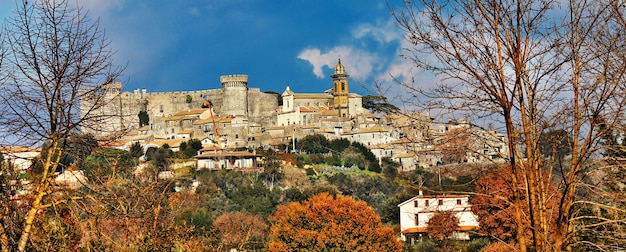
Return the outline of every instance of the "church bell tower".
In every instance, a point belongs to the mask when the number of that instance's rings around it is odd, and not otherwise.
[[[341,60],[339,59],[337,64],[334,69],[334,73],[331,77],[333,81],[333,92],[334,108],[339,112],[338,117],[346,117],[349,115],[348,96],[348,75],[345,70],[345,67],[341,64]]]

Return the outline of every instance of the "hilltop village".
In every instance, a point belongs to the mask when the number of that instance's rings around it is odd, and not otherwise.
[[[90,130],[83,130],[100,138],[119,136],[118,143],[127,148],[133,143],[138,142],[145,146],[160,146],[166,144],[175,151],[181,142],[192,138],[202,140],[204,151],[217,150],[225,151],[244,148],[255,149],[260,147],[283,150],[291,143],[308,135],[319,134],[330,140],[341,138],[360,143],[369,148],[378,158],[389,157],[401,164],[400,171],[409,171],[420,167],[430,167],[445,163],[442,152],[457,136],[449,136],[462,131],[471,143],[462,161],[472,163],[501,161],[507,152],[503,135],[493,131],[470,129],[470,124],[465,120],[436,123],[434,119],[423,113],[400,114],[374,114],[362,106],[362,95],[349,92],[349,74],[339,59],[331,76],[330,88],[322,93],[298,93],[287,86],[281,94],[261,92],[258,88],[248,87],[248,76],[244,74],[219,76],[222,88],[209,90],[149,93],[146,89],[122,92],[120,82],[103,85],[103,89],[110,102],[98,110],[96,114],[111,115]],[[89,100],[82,100],[80,109],[87,110],[92,106]],[[298,145],[291,147],[290,151],[298,151]]]

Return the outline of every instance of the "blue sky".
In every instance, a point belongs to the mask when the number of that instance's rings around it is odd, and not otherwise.
[[[112,41],[111,48],[117,51],[115,61],[119,64],[128,64],[122,80],[126,90],[146,88],[150,91],[166,91],[211,89],[220,87],[219,76],[226,74],[249,74],[249,87],[257,87],[264,91],[282,92],[288,84],[295,92],[322,92],[330,87],[332,70],[339,56],[350,75],[350,90],[364,95],[369,93],[359,85],[369,86],[376,80],[385,83],[390,82],[389,73],[400,75],[410,69],[410,64],[399,57],[402,47],[406,47],[403,35],[394,23],[386,2],[382,0],[295,0],[291,1],[257,0],[153,0],[149,1],[129,0],[80,0],[84,8],[89,9],[91,16],[100,18],[101,26]],[[0,0],[0,17],[5,18],[15,6],[12,0]]]

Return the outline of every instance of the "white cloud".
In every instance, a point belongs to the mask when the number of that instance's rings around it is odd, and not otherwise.
[[[399,40],[403,40],[403,33],[397,28],[393,19],[389,19],[389,20],[385,22],[381,21],[377,21],[376,24],[372,24],[368,23],[359,25],[352,31],[352,36],[356,39],[361,39],[366,37],[370,37],[381,44],[388,43]]]
[[[100,0],[83,0],[78,3],[84,8],[87,9],[91,13],[96,15],[94,16],[100,16],[104,15],[109,11],[114,9],[118,9],[123,7],[125,0],[108,0],[104,1]]]
[[[343,59],[342,63],[351,77],[358,81],[363,81],[370,77],[377,61],[379,57],[372,53],[347,46],[337,46],[323,53],[319,48],[312,48],[301,51],[298,58],[309,62],[313,67],[313,72],[317,78],[325,78],[324,67],[334,70],[334,68],[337,63],[338,57]],[[327,73],[329,76],[331,73]]]

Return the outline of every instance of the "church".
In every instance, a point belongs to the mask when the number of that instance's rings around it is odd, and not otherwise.
[[[295,93],[288,86],[282,94],[282,106],[277,116],[277,122],[278,126],[284,126],[292,124],[307,125],[316,125],[321,121],[330,119],[339,121],[344,120],[348,120],[356,115],[370,112],[362,107],[362,99],[360,95],[353,93],[349,93],[349,88],[348,75],[340,59],[334,69],[334,74],[331,75],[332,81],[332,88],[327,90],[323,93]]]

